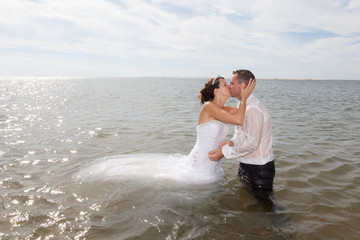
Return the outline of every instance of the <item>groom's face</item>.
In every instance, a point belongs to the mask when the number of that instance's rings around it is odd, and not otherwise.
[[[240,98],[241,96],[241,90],[242,84],[239,84],[237,78],[237,74],[233,75],[230,81],[230,85],[229,83],[228,87],[230,91],[231,97],[233,97]]]

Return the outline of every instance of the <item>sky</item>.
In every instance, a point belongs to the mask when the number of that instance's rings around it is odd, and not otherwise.
[[[360,80],[360,0],[208,0],[182,0],[178,1],[158,0],[0,0],[0,76],[38,76],[135,77],[149,76],[158,77],[212,77],[218,75],[229,77],[235,69],[249,69],[259,78],[268,78],[343,79]]]

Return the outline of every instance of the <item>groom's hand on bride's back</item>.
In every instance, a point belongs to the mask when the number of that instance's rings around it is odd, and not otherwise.
[[[213,150],[208,153],[208,156],[210,160],[217,161],[221,160],[222,156],[223,158],[222,150],[220,149],[215,149],[217,150]]]
[[[224,141],[220,143],[219,148],[220,149],[213,150],[208,153],[208,156],[210,160],[216,161],[221,160],[224,156],[221,149],[222,149],[223,146],[227,144],[230,146],[234,146],[234,143],[231,141]]]

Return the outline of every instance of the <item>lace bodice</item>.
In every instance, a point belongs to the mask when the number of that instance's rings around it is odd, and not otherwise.
[[[224,140],[229,130],[229,126],[226,124],[222,122],[217,120],[213,120],[199,125],[197,127],[197,140],[192,152],[198,156],[199,157],[204,157],[204,158],[208,156],[208,152],[210,151],[218,148],[220,143]]]
[[[224,140],[227,135],[229,130],[229,126],[222,122],[217,120],[213,120],[197,126],[197,140],[195,145],[190,153],[187,158],[186,162],[186,166],[183,172],[187,174],[184,176],[192,179],[191,181],[198,183],[214,182],[222,179],[223,173],[220,163],[220,161],[213,161],[208,158],[208,152],[218,148],[220,143]]]

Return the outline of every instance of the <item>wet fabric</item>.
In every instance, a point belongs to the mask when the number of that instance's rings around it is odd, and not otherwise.
[[[273,182],[275,175],[275,166],[274,161],[272,161],[264,165],[255,165],[240,163],[238,173],[239,177],[247,184],[253,188],[255,189],[268,191],[272,191],[273,186]]]
[[[223,153],[226,158],[239,158],[242,163],[262,165],[266,164],[268,162],[273,161],[272,136],[272,125],[269,112],[261,101],[253,95],[250,95],[246,103],[246,111],[243,126],[235,126],[235,130],[234,135],[231,140],[234,144],[234,146],[225,145],[221,148]],[[239,101],[238,108],[240,103]]]

